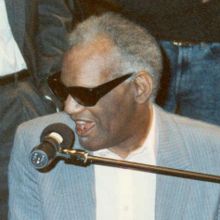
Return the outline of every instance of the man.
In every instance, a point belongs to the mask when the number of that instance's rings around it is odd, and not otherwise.
[[[66,32],[66,24],[72,22],[65,20],[61,15],[67,14],[59,1],[53,1],[53,4],[47,6],[46,1],[27,0],[0,0],[0,10],[1,14],[0,27],[0,94],[0,163],[1,170],[0,187],[0,219],[6,219],[8,201],[7,176],[7,169],[15,131],[16,127],[23,121],[45,114],[55,112],[55,107],[53,102],[44,100],[44,95],[48,98],[49,93],[44,94],[47,90],[44,82],[50,73],[59,69],[59,60],[61,59],[62,51],[65,46],[64,41],[57,42],[57,34],[63,36]],[[60,17],[50,15],[50,19],[53,18],[53,21],[48,22],[47,11],[56,6],[59,2]]]
[[[45,127],[53,123],[61,122],[66,124],[77,132],[77,139],[74,148],[85,148],[96,156],[125,160],[213,174],[220,174],[219,152],[220,131],[218,127],[168,113],[153,104],[158,86],[162,65],[160,50],[154,38],[145,30],[113,13],[108,13],[98,17],[92,17],[78,25],[69,37],[69,49],[64,56],[61,74],[55,74],[48,79],[50,86],[57,96],[65,100],[65,112],[42,117],[25,123],[19,127],[15,140],[9,168],[10,200],[10,219],[78,219],[82,220],[125,219],[154,219],[159,220],[170,219],[219,219],[219,204],[220,188],[219,184],[186,179],[95,165],[85,168],[66,164],[60,160],[53,169],[47,172],[40,172],[34,169],[29,160],[31,149],[40,143],[40,136]]]

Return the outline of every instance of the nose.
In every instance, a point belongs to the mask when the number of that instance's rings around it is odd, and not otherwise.
[[[81,105],[75,101],[73,97],[70,95],[68,95],[68,96],[64,103],[64,111],[69,114],[71,115],[74,114],[78,113],[84,110],[85,107],[82,105]]]

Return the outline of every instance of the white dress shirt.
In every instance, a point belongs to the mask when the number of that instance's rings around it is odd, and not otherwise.
[[[15,41],[13,36],[11,30],[8,20],[5,2],[5,0],[0,0],[0,13],[1,17],[0,22],[0,77],[6,75],[22,70],[27,68],[26,64],[18,47],[16,42]]]
[[[95,181],[97,206],[96,211],[97,215],[96,220],[155,220],[155,206],[156,184],[156,175],[150,173],[126,169],[95,165]],[[155,120],[155,115],[153,112],[153,118],[150,131],[142,147],[131,153],[125,160],[130,161],[154,165],[156,164],[156,150],[155,145],[156,141]],[[94,152],[94,155],[116,159],[121,159],[120,157],[107,149],[105,149]]]

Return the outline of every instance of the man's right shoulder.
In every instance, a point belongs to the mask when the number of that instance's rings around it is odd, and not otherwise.
[[[66,124],[70,126],[74,123],[73,122],[69,116],[64,112],[60,112],[56,113],[43,116],[38,117],[24,122],[18,126],[18,129],[21,130],[32,128],[38,129],[43,128],[51,124],[56,123],[62,123]]]
[[[44,116],[38,117],[34,119],[24,122],[18,126],[15,136],[14,141],[14,151],[23,149],[25,152],[29,152],[32,148],[40,143],[41,139],[41,135],[44,129],[48,126],[55,123],[62,123],[74,130],[74,123],[72,119],[65,113],[63,112],[58,112],[60,113],[56,113]]]

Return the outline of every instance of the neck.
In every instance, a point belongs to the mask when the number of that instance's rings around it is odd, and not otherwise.
[[[149,133],[152,123],[153,116],[153,112],[152,105],[149,104],[147,107],[147,111],[145,111],[145,113],[138,116],[138,123],[136,123],[140,126],[134,127],[134,131],[138,131],[139,132],[134,132],[131,136],[120,144],[116,146],[109,148],[109,150],[113,152],[119,156],[123,159],[127,158],[129,154],[141,147],[146,139]]]

